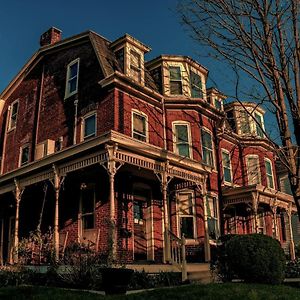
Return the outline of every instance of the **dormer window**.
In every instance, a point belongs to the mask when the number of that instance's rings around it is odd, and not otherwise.
[[[120,69],[121,67],[122,72],[124,72],[124,48],[120,48],[122,49],[117,50],[115,53],[116,58],[119,63]]]
[[[263,117],[262,115],[255,112],[254,115],[254,117],[257,123],[255,123],[256,130],[256,134],[260,137],[264,137],[263,127],[264,129],[263,121]]]
[[[140,82],[141,82],[141,70],[142,72],[141,67],[141,55],[135,51],[133,50],[131,50],[130,53],[130,75],[135,81]]]
[[[218,97],[215,97],[214,102],[214,104],[215,108],[219,110],[223,110],[223,105],[222,100],[217,98]]]
[[[192,71],[190,71],[190,79],[191,97],[194,98],[203,98],[202,83],[200,75],[199,75]]]
[[[170,77],[170,94],[173,95],[181,95],[183,94],[182,83],[181,68],[178,66],[171,66],[169,67]]]
[[[66,83],[65,98],[67,98],[77,93],[78,91],[78,86],[79,68],[79,59],[77,59],[73,61],[67,66],[67,76]]]
[[[242,134],[250,134],[251,132],[250,128],[250,124],[248,116],[248,113],[245,111],[240,111],[240,129]]]
[[[17,119],[18,109],[19,103],[20,102],[17,101],[13,102],[11,106],[9,122],[8,126],[8,130],[14,129],[16,127]]]
[[[241,134],[250,135],[254,135],[263,138],[264,136],[264,128],[263,115],[260,113],[256,112],[252,113],[251,117],[248,112],[242,109],[239,113],[240,131]]]

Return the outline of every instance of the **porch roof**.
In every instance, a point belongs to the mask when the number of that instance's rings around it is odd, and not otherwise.
[[[67,148],[47,156],[42,159],[30,163],[10,172],[0,176],[0,195],[15,190],[15,180],[16,178],[22,188],[32,184],[46,180],[53,179],[54,175],[53,168],[55,164],[60,176],[64,176],[71,172],[96,164],[105,164],[108,160],[108,155],[105,149],[105,144],[117,144],[118,148],[115,155],[115,161],[122,163],[127,163],[142,168],[154,171],[156,173],[160,173],[165,170],[170,177],[175,177],[194,182],[203,183],[206,175],[211,172],[211,168],[197,161],[177,155],[171,152],[144,142],[139,141],[120,133],[112,131],[84,142]]]
[[[252,185],[240,187],[236,187],[228,188],[230,187],[223,188],[222,192],[223,198],[223,203],[225,207],[231,205],[243,203],[247,203],[252,205],[256,197],[258,204],[262,203],[267,204],[271,206],[278,206],[287,209],[290,205],[293,211],[297,211],[294,202],[293,196],[282,192],[278,190],[273,189],[257,184],[255,185]]]

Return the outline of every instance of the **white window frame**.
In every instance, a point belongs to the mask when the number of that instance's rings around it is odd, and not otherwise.
[[[29,163],[30,161],[30,147],[29,143],[27,143],[25,144],[20,147],[19,156],[19,167],[23,166]],[[27,161],[22,163],[22,158],[23,150],[26,148],[28,148],[28,159]]]
[[[79,72],[80,62],[80,58],[78,58],[70,62],[67,66],[66,78],[65,95],[65,99],[77,93],[78,91]],[[71,66],[75,65],[73,64],[78,64],[76,78],[76,88],[73,92],[69,92],[69,81],[74,78],[76,77],[68,78],[70,77],[70,72]]]
[[[169,88],[169,95],[172,96],[184,96],[185,92],[184,84],[183,67],[181,64],[168,64],[168,70]],[[180,78],[181,86],[181,94],[172,94],[171,91],[171,81],[175,81],[173,80],[171,80],[171,75],[170,68],[178,68],[180,69],[180,73],[181,79]],[[180,80],[175,80],[178,81]]]
[[[215,198],[215,207],[213,207],[214,211],[216,214],[216,216],[212,216],[214,217],[208,215],[208,210],[207,213],[207,220],[210,219],[214,219],[216,222],[216,232],[218,236],[216,236],[216,238],[217,240],[220,235],[220,221],[219,204],[219,200],[217,195],[213,194],[208,194],[205,200],[206,200],[206,204],[210,211],[211,209],[209,201],[211,200],[213,202]],[[213,241],[214,239],[213,240],[210,236],[209,239]]]
[[[265,163],[265,167],[266,179],[267,187],[273,189],[275,189],[275,185],[274,174],[272,162],[270,159],[266,158],[264,159]],[[269,163],[271,168],[271,173],[273,174],[269,174],[267,173],[266,162],[268,162]],[[268,183],[268,176],[271,176],[272,177],[272,181],[273,187],[270,187]]]
[[[90,138],[91,137],[95,137],[97,134],[97,113],[95,111],[91,111],[93,112],[90,112],[82,117],[82,125],[81,140],[84,141]],[[85,136],[85,120],[93,116],[94,116],[95,116],[95,134],[91,135]]]
[[[9,108],[9,115],[8,130],[6,131],[10,131],[16,128],[18,118],[19,106],[19,100],[16,100],[12,102]],[[14,125],[12,125],[12,117],[13,107],[16,105],[18,105],[16,115],[16,120]]]
[[[190,91],[190,97],[193,99],[204,99],[204,95],[203,82],[203,78],[202,74],[198,72],[193,69],[190,68],[189,71],[189,81],[190,85],[189,83]],[[198,88],[200,87],[196,86],[198,85],[192,84],[191,77],[192,79],[192,73],[193,73],[197,76],[199,76],[201,85],[201,88],[200,88],[202,95],[202,97],[193,97],[192,93],[193,87],[194,86]]]
[[[215,168],[215,160],[216,162],[215,155],[215,147],[214,143],[213,136],[212,132],[207,128],[206,127],[202,127],[200,130],[201,141],[202,157],[202,163],[206,165],[211,166],[213,168]],[[203,152],[204,148],[203,146],[202,131],[206,131],[211,137],[212,149],[211,148],[212,152],[212,160],[213,160],[211,165],[209,165],[205,163],[204,162],[203,158],[204,158]]]
[[[173,141],[173,152],[177,154],[178,155],[180,155],[177,146],[177,144],[176,139],[177,141],[176,132],[176,126],[178,125],[182,125],[187,126],[188,140],[189,150],[190,156],[187,158],[193,159],[193,151],[192,142],[191,127],[190,123],[186,121],[182,121],[178,120],[179,121],[173,121],[172,123]],[[186,155],[185,157],[187,157]]]
[[[222,171],[223,169],[223,180],[224,184],[231,185],[233,184],[233,178],[232,169],[232,165],[230,151],[229,151],[226,149],[222,148],[221,150]],[[231,181],[226,181],[225,178],[224,165],[223,156],[222,154],[224,153],[228,154],[229,158],[229,165],[230,175]]]
[[[131,114],[131,134],[132,138],[141,142],[149,142],[149,138],[148,123],[148,115],[141,111],[134,109],[132,109]],[[141,116],[145,118],[145,136],[146,140],[144,141],[141,140],[134,137],[134,133],[135,134],[142,136],[140,133],[134,132],[134,114]]]
[[[247,175],[248,185],[261,184],[261,172],[259,156],[258,155],[254,155],[250,154],[252,155],[247,155],[245,159],[246,159],[247,173]],[[257,168],[258,172],[258,183],[250,183],[249,176],[250,176],[249,169],[250,165],[249,167],[249,158],[256,158],[258,163],[258,170]]]
[[[262,138],[266,137],[265,136],[264,131],[265,131],[264,122],[264,115],[257,111],[252,112],[253,116],[252,115],[252,120],[251,120],[254,124],[254,131],[257,137]],[[258,128],[259,126],[256,119],[255,114],[259,116],[261,119],[261,128]],[[258,131],[259,129],[262,130],[262,136],[258,135]]]
[[[196,210],[195,195],[194,191],[186,189],[185,190],[181,190],[176,193],[176,201],[177,229],[178,234],[181,238],[182,235],[181,230],[181,218],[184,217],[188,217],[193,219],[193,238],[185,238],[188,240],[195,240],[197,236],[197,227],[196,220],[197,222],[196,214]],[[180,214],[180,194],[184,194],[191,195],[192,199],[192,214],[187,215],[185,214]]]

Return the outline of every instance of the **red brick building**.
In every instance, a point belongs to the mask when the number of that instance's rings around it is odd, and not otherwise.
[[[276,173],[274,147],[264,136],[264,111],[253,103],[223,105],[224,95],[215,89],[206,87],[208,70],[197,62],[186,56],[163,55],[146,62],[144,56],[151,49],[128,34],[112,42],[94,32],[90,31],[62,40],[60,30],[51,27],[41,38],[40,47],[0,96],[0,125],[1,131],[0,148],[1,164],[0,187],[0,255],[2,264],[18,259],[13,250],[18,248],[19,241],[40,225],[41,230],[53,229],[56,254],[73,242],[88,243],[101,253],[108,253],[110,246],[114,256],[118,259],[125,249],[128,262],[149,261],[159,263],[176,262],[175,251],[185,236],[187,261],[210,261],[210,248],[221,233],[246,233],[261,232],[275,237],[294,255],[291,225],[291,213],[295,210],[292,197],[279,188],[282,184]]]

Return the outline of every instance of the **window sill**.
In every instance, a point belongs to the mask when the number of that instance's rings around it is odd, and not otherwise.
[[[71,97],[78,93],[78,90],[75,91],[71,93],[65,94],[64,99],[65,100],[66,100]]]

